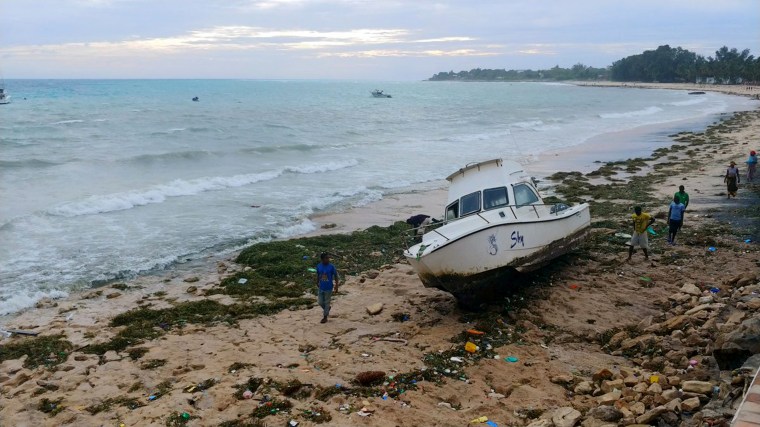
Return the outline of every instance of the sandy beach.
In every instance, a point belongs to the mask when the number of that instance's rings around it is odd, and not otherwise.
[[[594,199],[592,235],[579,251],[514,284],[514,293],[480,313],[462,312],[449,294],[424,287],[396,249],[376,255],[384,264],[366,271],[350,271],[334,302],[331,320],[323,325],[312,292],[297,296],[298,285],[285,279],[278,286],[293,291],[284,297],[228,293],[230,284],[267,267],[224,260],[190,270],[179,269],[83,292],[61,300],[47,300],[5,322],[6,329],[39,333],[36,337],[13,336],[0,341],[0,426],[161,426],[282,426],[292,420],[302,426],[463,426],[482,417],[499,426],[556,427],[622,425],[725,423],[733,414],[735,397],[722,405],[745,381],[726,360],[742,351],[760,352],[752,333],[759,331],[760,284],[756,273],[760,260],[757,244],[758,187],[743,183],[737,199],[727,201],[722,176],[731,159],[742,167],[750,149],[759,148],[760,110],[729,115],[703,132],[673,135],[675,146],[634,167],[623,162],[581,181],[556,182],[560,198]],[[397,195],[347,213],[316,216],[317,236],[387,225],[421,211],[437,215],[446,198],[443,190]],[[630,209],[638,203],[654,214],[664,214],[678,185],[685,185],[692,198],[678,246],[666,244],[663,219],[657,221],[650,262],[639,253],[626,263],[627,247],[614,233],[630,233]],[[754,97],[755,91],[739,87],[636,84],[640,87],[687,90],[712,90]],[[132,320],[126,312],[148,314],[149,334],[135,338],[122,333]],[[235,307],[222,316],[205,316],[180,309],[188,307]],[[380,370],[379,378],[362,386],[358,374]],[[336,259],[337,269],[345,271],[350,252]],[[366,307],[383,302],[382,312],[371,316]],[[469,340],[480,346],[473,355],[462,349]],[[304,263],[308,265],[317,253],[307,246]],[[241,398],[244,390],[252,391],[252,399]],[[484,335],[467,335],[474,328]]]

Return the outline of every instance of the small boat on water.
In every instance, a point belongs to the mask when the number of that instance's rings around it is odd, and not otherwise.
[[[373,97],[378,98],[391,98],[393,97],[389,94],[384,93],[384,91],[382,90],[376,89],[371,92],[371,93]]]
[[[7,93],[4,88],[0,87],[0,105],[7,104],[11,103],[11,96],[7,94]]]
[[[442,225],[425,233],[421,241],[405,250],[404,254],[426,287],[433,287],[452,293],[464,307],[475,307],[482,291],[510,285],[502,279],[511,273],[535,270],[553,259],[574,249],[587,235],[590,224],[589,205],[585,203],[571,207],[563,204],[545,204],[530,178],[517,162],[496,159],[468,165],[452,174],[446,179],[450,182],[445,218]]]
[[[693,92],[688,92],[688,95],[703,95],[706,93],[703,91],[691,91]]]

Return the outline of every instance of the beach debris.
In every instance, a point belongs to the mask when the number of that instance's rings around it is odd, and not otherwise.
[[[119,292],[114,292],[106,295],[106,299],[113,299],[121,296],[123,294]]]
[[[384,303],[376,303],[366,307],[366,311],[371,315],[376,315],[383,311],[384,305]]]
[[[386,377],[386,373],[382,371],[365,371],[360,373],[356,375],[355,380],[356,383],[363,386],[369,386],[376,385],[382,382]]]
[[[453,356],[455,357],[450,357],[450,361],[452,361],[458,363],[463,363],[463,359],[460,357]]]
[[[246,284],[248,280],[249,279],[244,278],[240,278],[237,283],[240,284]]]
[[[485,334],[485,332],[474,329],[469,329],[465,331],[467,332],[466,333],[470,335],[481,336]]]
[[[309,272],[316,273],[317,269],[316,271],[316,268],[307,268],[308,273]]]
[[[191,277],[184,279],[184,282],[191,283],[197,282],[201,279],[198,278],[200,277],[194,276],[192,277]]]
[[[652,235],[657,235],[657,234],[651,226],[646,229],[648,233],[649,232]]]
[[[717,249],[716,248],[711,246],[712,247],[708,247],[708,251],[711,252],[716,252]]]
[[[478,346],[477,345],[473,343],[468,341],[465,345],[464,350],[469,353],[474,353],[478,350]]]
[[[470,421],[470,424],[478,424],[485,423],[490,420],[485,416],[481,416]]]
[[[297,427],[299,424],[299,422],[295,420],[289,420],[286,427]]]
[[[719,288],[715,287],[711,287],[710,290],[711,293],[717,293],[721,290]]]
[[[628,239],[632,238],[632,235],[630,234],[618,232],[619,233],[615,233],[614,236],[619,238]]]
[[[375,340],[373,341],[385,341],[390,342],[401,343],[405,345],[408,343],[408,340],[400,338],[384,337],[378,337],[373,339]]]
[[[394,313],[390,316],[392,317],[394,321],[401,322],[409,321],[411,317],[409,313],[396,312],[398,313]]]
[[[197,287],[195,286],[191,286],[186,289],[186,293],[193,294],[197,292]]]
[[[568,287],[569,289],[574,290],[580,290],[581,288],[582,287],[576,284],[570,284]]]
[[[489,420],[485,422],[486,425],[490,427],[498,427],[498,424],[496,422]]]
[[[515,363],[519,361],[518,357],[510,356],[504,359],[505,361],[511,363]]]
[[[442,407],[447,408],[453,410],[457,410],[448,402],[440,402],[436,405],[439,407]]]

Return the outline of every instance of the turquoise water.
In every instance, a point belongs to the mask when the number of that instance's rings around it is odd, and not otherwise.
[[[694,97],[678,91],[635,90],[532,83],[471,83],[200,80],[78,81],[6,81],[14,102],[0,109],[0,315],[17,311],[45,296],[57,297],[98,282],[162,268],[182,260],[227,251],[253,241],[297,235],[314,229],[309,217],[317,212],[340,210],[378,200],[388,193],[435,186],[452,171],[469,162],[504,156],[529,164],[540,154],[573,146],[607,133],[656,124],[706,122],[723,112],[753,107],[746,99],[715,94]],[[373,99],[368,92],[378,87],[393,95],[391,99]]]

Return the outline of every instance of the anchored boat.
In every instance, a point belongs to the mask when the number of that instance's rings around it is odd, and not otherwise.
[[[575,248],[587,234],[590,223],[589,207],[586,203],[571,207],[561,204],[545,204],[530,178],[516,162],[495,159],[489,161],[468,165],[446,178],[450,183],[444,223],[440,227],[434,228],[424,234],[421,242],[410,247],[404,253],[426,287],[434,287],[450,292],[466,307],[477,299],[480,292],[494,285],[503,286],[509,283],[496,284],[494,280],[514,271],[530,271]]]
[[[376,89],[371,92],[371,95],[376,98],[391,98],[393,97],[389,94],[384,93],[384,91],[382,90]]]

